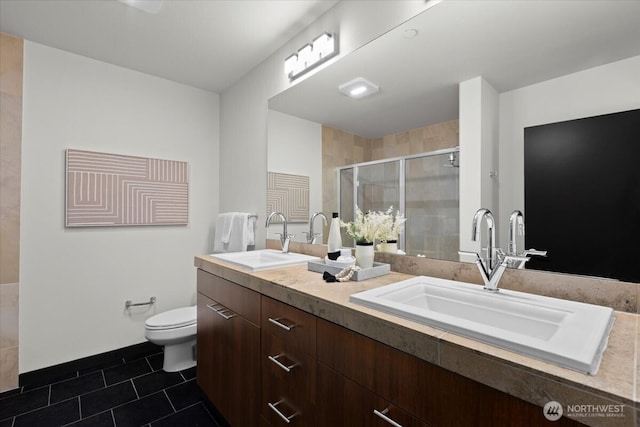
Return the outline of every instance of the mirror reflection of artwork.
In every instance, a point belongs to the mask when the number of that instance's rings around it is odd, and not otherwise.
[[[605,277],[634,282],[640,281],[637,256],[640,232],[640,109],[525,128],[525,201],[526,247],[548,250],[546,259],[532,259],[526,267],[559,272]]]
[[[66,227],[73,227],[143,225],[184,225],[188,223],[189,189],[189,171],[187,162],[155,159],[68,149],[66,155]]]
[[[307,222],[309,219],[309,177],[305,176],[279,173],[273,172],[267,172],[267,212],[282,212],[286,217],[288,222]]]

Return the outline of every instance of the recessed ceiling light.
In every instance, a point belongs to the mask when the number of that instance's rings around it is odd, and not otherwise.
[[[339,92],[343,93],[345,95],[355,99],[359,99],[373,94],[379,92],[379,87],[376,85],[363,78],[357,78],[353,80],[343,84],[338,87]]]
[[[157,14],[162,6],[163,0],[116,0],[122,3],[135,8],[151,14]]]

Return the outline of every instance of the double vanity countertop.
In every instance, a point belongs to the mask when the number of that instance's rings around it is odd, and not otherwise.
[[[195,257],[195,266],[203,270],[310,313],[441,367],[542,407],[551,400],[566,405],[593,405],[576,407],[583,411],[572,418],[588,425],[640,426],[640,321],[640,315],[615,311],[615,319],[597,376],[587,375],[402,318],[349,302],[349,295],[408,279],[415,276],[396,272],[363,281],[325,283],[321,274],[307,270],[307,266],[293,266],[253,272],[246,271],[240,267],[205,255]],[[612,414],[612,407],[594,405],[625,405],[622,414]]]

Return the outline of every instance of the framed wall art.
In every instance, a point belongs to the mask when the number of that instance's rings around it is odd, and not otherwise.
[[[66,227],[124,226],[155,225],[184,225],[188,224],[189,198],[189,168],[187,162],[156,159],[69,149],[66,154]]]

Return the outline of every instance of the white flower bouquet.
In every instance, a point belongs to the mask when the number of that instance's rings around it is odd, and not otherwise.
[[[376,211],[369,211],[364,213],[358,208],[356,208],[356,215],[354,220],[348,223],[341,222],[341,226],[345,228],[348,235],[355,239],[356,244],[372,244],[377,240],[384,241],[397,240],[406,219],[398,210],[394,215],[392,205],[386,212]]]

